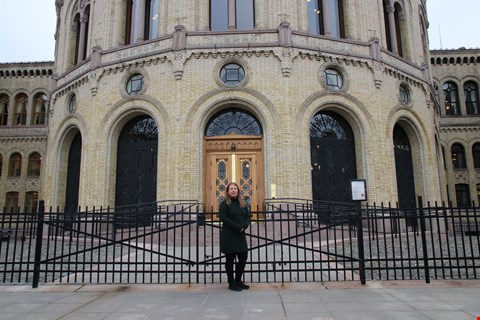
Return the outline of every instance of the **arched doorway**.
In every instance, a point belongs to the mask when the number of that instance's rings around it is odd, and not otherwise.
[[[252,211],[256,211],[262,204],[264,199],[263,170],[263,138],[262,127],[254,115],[233,105],[231,107],[215,114],[208,123],[205,130],[205,204],[207,212],[217,212],[219,204],[224,198],[226,186],[233,181],[240,186],[240,194],[249,205]]]
[[[333,112],[326,111],[317,113],[311,120],[310,125],[310,139],[311,161],[312,183],[312,192],[313,200],[340,202],[351,202],[351,179],[356,179],[356,170],[355,145],[353,132],[347,121],[339,115]]]
[[[406,222],[412,226],[416,226],[415,210],[413,210],[416,206],[416,197],[413,166],[411,145],[408,137],[404,129],[400,125],[396,124],[394,128],[393,135],[394,149],[398,200],[398,204],[400,209],[408,216],[413,216]]]
[[[129,121],[124,127],[121,132],[118,140],[117,157],[115,205],[118,207],[156,202],[157,153],[158,147],[158,137],[157,126],[154,120],[148,116],[139,116]]]
[[[82,137],[79,131],[75,136],[71,143],[68,155],[68,162],[67,173],[65,207],[66,212],[72,213],[77,212],[78,208],[79,187],[80,171],[81,162],[82,142]]]

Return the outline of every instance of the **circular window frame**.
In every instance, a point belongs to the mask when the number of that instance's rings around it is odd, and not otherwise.
[[[76,113],[78,106],[77,94],[75,93],[71,93],[68,97],[66,101],[67,101],[65,110],[66,110],[67,115],[71,115]],[[72,101],[74,101],[75,102],[73,108],[72,105]]]
[[[220,87],[231,88],[236,88],[244,86],[244,85],[248,82],[250,73],[250,69],[247,63],[241,59],[237,59],[233,58],[233,59],[224,60],[218,63],[217,64],[214,69],[214,78],[217,83]],[[240,82],[238,84],[232,85],[227,84],[223,82],[220,75],[222,70],[225,66],[230,65],[230,64],[234,64],[238,65],[243,69],[244,73],[244,79]]]
[[[147,89],[149,83],[149,79],[148,74],[144,70],[136,69],[135,69],[125,75],[124,76],[121,82],[122,84],[121,88],[121,93],[124,98],[134,98],[145,93]],[[133,77],[137,75],[141,75],[143,78],[143,85],[141,90],[140,90],[135,94],[129,94],[127,90],[128,83],[132,77]]]
[[[398,101],[400,105],[401,106],[408,107],[412,106],[412,93],[410,88],[407,83],[401,82],[398,88]],[[402,88],[403,88],[407,96],[407,100],[406,102],[402,100],[402,97],[401,92]]]
[[[320,68],[318,74],[318,78],[322,87],[327,90],[331,92],[344,92],[348,89],[350,81],[346,71],[344,68],[337,64],[326,64]],[[343,83],[342,87],[338,89],[333,89],[328,85],[326,81],[325,72],[330,69],[332,69],[336,71],[342,77]]]

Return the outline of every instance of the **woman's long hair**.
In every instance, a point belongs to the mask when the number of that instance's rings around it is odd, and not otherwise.
[[[237,183],[233,182],[231,182],[227,185],[225,193],[225,200],[228,205],[230,205],[232,201],[232,199],[229,194],[228,192],[229,188],[231,185],[235,185],[236,186],[238,190],[237,199],[240,205],[240,207],[244,208],[248,206],[247,205],[245,201],[240,196],[240,188]]]

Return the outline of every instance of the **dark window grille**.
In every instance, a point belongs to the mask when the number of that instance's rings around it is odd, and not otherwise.
[[[262,128],[258,120],[253,115],[246,111],[238,108],[233,105],[231,108],[220,112],[215,115],[206,126],[205,136],[209,137],[212,136],[219,136],[231,134],[247,135],[262,136]]]

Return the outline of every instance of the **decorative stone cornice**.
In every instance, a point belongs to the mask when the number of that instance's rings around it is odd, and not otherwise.
[[[32,137],[1,137],[0,140],[1,143],[9,143],[11,142],[16,143],[20,143],[39,142],[47,142],[47,136],[45,135],[46,136]]]
[[[480,127],[476,126],[467,126],[459,127],[461,126],[449,127],[444,127],[440,126],[439,129],[439,131],[443,133],[447,133],[452,132],[452,133],[459,132],[480,132]]]

